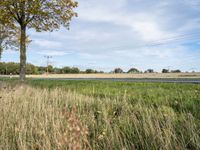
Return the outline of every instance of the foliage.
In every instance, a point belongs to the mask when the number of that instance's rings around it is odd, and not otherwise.
[[[46,67],[40,66],[36,66],[32,64],[27,64],[26,74],[46,74],[48,69],[48,73],[53,74],[74,74],[85,73],[89,73],[88,70],[84,71],[80,71],[80,69],[75,67],[66,67],[60,68],[54,67],[50,65],[49,64],[48,68]],[[18,75],[19,73],[19,69],[20,65],[21,64],[12,62],[10,63],[0,62],[0,74],[7,75],[13,74],[14,75]],[[99,72],[95,70],[96,71],[92,71],[92,73],[102,73],[101,71]]]
[[[123,73],[123,70],[120,68],[116,68],[115,70],[114,68],[114,73]]]
[[[181,73],[181,70],[172,70],[171,73]]]
[[[54,71],[54,69],[52,65],[48,65],[46,69],[48,73],[53,73]]]
[[[85,71],[81,71],[79,68],[66,66],[61,68],[54,67],[50,65],[49,64],[48,68],[43,66],[37,66],[30,64],[28,64],[26,73],[29,74],[45,74],[48,70],[48,73],[53,74],[77,74],[82,73],[91,74],[89,73],[95,74],[104,73],[103,71],[99,71],[91,69],[86,69]],[[19,74],[19,66],[21,64],[15,63],[7,63],[4,62],[0,63],[0,74]],[[119,68],[116,68],[114,73],[123,73],[123,70]],[[130,69],[128,73],[132,72],[133,73],[137,73],[135,72],[139,70],[134,69]],[[144,73],[152,73],[154,72],[153,69],[149,69]],[[180,70],[173,70],[175,71],[170,71],[173,73],[180,73]],[[163,73],[164,72],[169,73],[167,72],[169,71],[164,69]],[[10,70],[9,72],[5,70],[7,69],[6,68]],[[18,66],[18,67],[14,67],[14,66]],[[14,68],[16,69],[13,69]]]
[[[69,73],[76,74],[80,73],[80,72],[79,68],[73,67],[71,68],[71,72]]]
[[[154,70],[153,69],[149,69],[144,72],[146,73],[154,73]]]
[[[19,26],[31,28],[37,29],[35,30],[40,31],[52,31],[55,29],[57,29],[62,25],[66,27],[69,27],[69,22],[73,16],[77,16],[77,15],[73,10],[73,8],[77,7],[77,3],[72,0],[37,0],[33,1],[27,0],[1,0],[0,5],[0,11],[1,17],[0,15],[1,22],[6,23],[10,26],[17,26],[16,22],[17,22]]]
[[[163,68],[162,73],[169,73],[169,70],[168,69],[164,69]]]
[[[71,73],[71,68],[69,67],[63,67],[62,69],[64,74],[65,73],[66,74]]]
[[[27,48],[26,39],[27,39],[26,30],[32,28],[36,30],[37,31],[52,31],[56,29],[59,29],[61,25],[62,26],[69,28],[69,24],[72,18],[72,17],[77,16],[77,12],[76,14],[73,9],[77,7],[78,3],[71,0],[18,0],[1,0],[0,3],[0,24],[3,25],[7,25],[9,30],[9,28],[18,28],[19,26],[20,32],[20,80],[23,81],[25,80],[26,66],[26,46]]]
[[[56,74],[60,74],[64,73],[63,69],[55,67],[53,72]]]
[[[39,74],[43,74],[46,73],[47,69],[47,67],[39,66],[38,68],[37,66]]]
[[[0,25],[0,60],[3,52],[3,50],[8,49],[12,49],[16,50],[19,46],[19,44],[17,38],[17,34],[16,29],[12,29],[8,27],[4,24],[5,25],[1,24]]]
[[[139,73],[140,71],[139,70],[135,68],[130,68],[132,69],[129,69],[128,73]]]
[[[19,69],[20,65],[17,63],[12,62],[6,63],[2,62],[4,63],[0,63],[0,74],[7,75],[12,75],[10,74],[14,75],[18,75],[19,73]],[[36,74],[40,73],[38,71],[38,67],[35,66],[31,64],[27,64],[27,67],[26,74]]]
[[[98,71],[91,69],[86,69],[86,71],[85,71],[87,74],[98,73]]]

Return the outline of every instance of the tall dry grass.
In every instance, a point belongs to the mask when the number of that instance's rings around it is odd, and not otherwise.
[[[60,88],[50,89],[41,89],[23,85],[19,85],[12,87],[6,85],[2,85],[0,91],[0,149],[5,150],[14,150],[18,149],[23,150],[41,150],[84,149],[150,149],[176,150],[187,149],[200,149],[200,122],[193,117],[192,114],[183,112],[179,113],[167,106],[145,106],[143,102],[138,101],[135,103],[128,100],[125,93],[123,98],[97,98],[81,95],[75,92],[67,91]]]
[[[1,95],[0,102],[0,149],[4,150],[21,149],[19,150],[36,149],[48,150],[53,149],[72,149],[76,150],[89,148],[89,144],[87,138],[88,133],[88,129],[80,120],[78,115],[74,109],[67,109],[66,106],[67,101],[73,97],[73,93],[64,93],[58,89],[51,92],[47,90],[41,90],[35,89],[25,86],[17,86],[19,87],[10,88],[8,87],[1,89],[0,94]]]

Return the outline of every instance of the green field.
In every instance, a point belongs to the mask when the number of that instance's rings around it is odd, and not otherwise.
[[[164,149],[168,150],[179,149],[200,149],[200,84],[195,84],[152,83],[135,83],[123,82],[101,81],[67,81],[45,80],[29,80],[24,84],[20,84],[14,79],[0,79],[1,83],[0,100],[0,149],[125,149]]]

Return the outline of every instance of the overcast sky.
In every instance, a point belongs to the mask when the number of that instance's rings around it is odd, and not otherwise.
[[[200,71],[200,0],[76,0],[79,2],[79,6],[76,10],[78,13],[79,17],[72,20],[70,30],[62,28],[58,31],[51,33],[45,32],[37,33],[33,30],[29,30],[29,35],[33,41],[29,47],[27,52],[28,58],[28,62],[37,65],[45,65],[46,61],[44,57],[46,55],[52,56],[51,61],[52,65],[60,67],[67,66],[74,66],[82,68],[80,69],[92,68],[100,70],[109,71],[116,67],[122,67],[125,71],[129,68],[134,67],[143,70],[150,68],[159,71],[163,68],[180,69],[184,71],[188,70],[189,71],[193,70]],[[3,55],[3,61],[12,61],[19,62],[19,53],[14,51],[5,51]]]

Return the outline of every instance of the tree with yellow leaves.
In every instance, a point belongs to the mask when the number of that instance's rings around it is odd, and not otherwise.
[[[17,49],[17,48],[19,45],[16,39],[17,36],[16,35],[17,31],[16,33],[13,29],[7,27],[0,24],[0,58],[1,60],[2,53],[4,49]]]
[[[23,81],[25,80],[26,64],[26,37],[27,37],[26,33],[27,29],[33,28],[37,31],[39,32],[44,31],[52,31],[56,29],[59,29],[61,25],[62,26],[69,28],[69,24],[71,20],[74,16],[77,16],[77,13],[73,11],[75,10],[73,9],[77,7],[78,3],[72,0],[0,0],[0,24],[4,26],[5,25],[6,25],[10,28],[20,28],[20,80]]]

